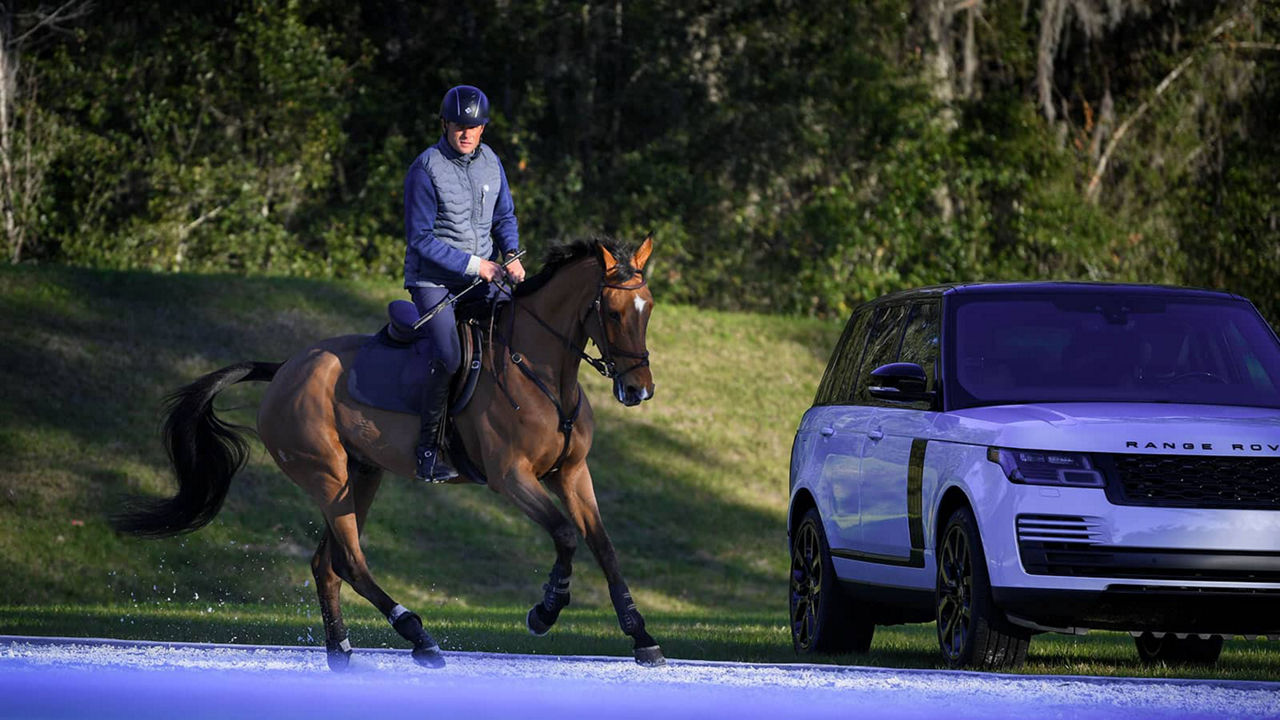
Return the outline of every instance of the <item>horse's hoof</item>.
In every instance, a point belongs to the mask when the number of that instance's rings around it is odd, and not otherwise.
[[[326,653],[327,664],[330,670],[336,672],[341,672],[347,670],[349,666],[352,651],[333,650]]]
[[[635,648],[634,653],[637,664],[647,667],[660,667],[666,665],[666,660],[658,645],[642,648]]]
[[[412,656],[416,662],[420,665],[434,669],[443,668],[446,664],[445,658],[438,645],[421,648],[415,648],[412,652]]]
[[[539,606],[536,606],[529,611],[526,617],[526,627],[533,636],[538,637],[545,637],[549,632],[551,625],[544,623],[538,615],[537,611]]]
[[[326,657],[327,663],[331,671],[340,672],[347,670],[350,662],[350,658],[352,654],[352,647],[348,639],[344,637],[343,640],[337,643],[326,643]]]

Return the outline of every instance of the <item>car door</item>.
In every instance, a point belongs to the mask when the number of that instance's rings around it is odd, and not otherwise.
[[[864,456],[869,445],[867,429],[876,408],[867,402],[864,381],[871,359],[887,341],[896,347],[905,305],[874,306],[859,322],[860,356],[840,389],[844,395],[838,398],[838,412],[817,431],[826,438],[826,450],[821,476],[821,485],[830,509],[824,516],[828,542],[835,556],[856,557],[861,547],[864,485]]]
[[[923,568],[922,479],[926,437],[936,415],[929,401],[905,403],[876,400],[876,408],[867,426],[867,444],[863,451],[861,496],[860,549],[868,558],[893,564]],[[859,383],[870,383],[869,372],[882,365],[893,362],[914,362],[924,367],[928,389],[935,389],[940,331],[940,303],[933,300],[913,303],[907,310],[898,343],[885,342],[874,355],[869,350]]]
[[[793,468],[792,477],[812,478],[812,489],[818,501],[829,544],[832,548],[849,547],[856,536],[860,512],[858,476],[862,450],[865,443],[865,429],[871,415],[871,408],[855,403],[853,398],[866,338],[866,329],[874,312],[863,308],[851,316],[820,384],[814,407],[806,414],[797,437],[793,455],[800,466]]]

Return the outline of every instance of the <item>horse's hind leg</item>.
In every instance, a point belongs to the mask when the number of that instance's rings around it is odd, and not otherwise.
[[[424,629],[420,618],[387,595],[373,579],[359,543],[359,533],[381,480],[381,470],[351,460],[342,479],[330,472],[319,473],[308,483],[298,483],[322,506],[328,528],[312,563],[326,627],[326,644],[331,668],[342,669],[349,654],[349,643],[343,646],[346,636],[339,606],[337,577],[351,585],[357,592],[382,612],[394,629],[413,645],[413,657],[421,664],[431,667],[443,667],[444,659],[438,645]]]
[[[340,608],[340,593],[341,579],[334,569],[330,551],[336,541],[326,526],[326,530],[312,559],[311,566],[316,585],[324,627],[327,661],[331,670],[338,671],[343,670],[347,667],[352,650]]]
[[[312,571],[315,581],[324,625],[327,660],[331,669],[337,671],[347,668],[352,650],[340,607],[340,596],[341,578],[334,568],[334,557],[331,553],[337,542],[327,525],[311,563]],[[362,531],[372,503],[380,484],[382,472],[380,468],[348,459],[347,474],[354,493],[357,526]]]

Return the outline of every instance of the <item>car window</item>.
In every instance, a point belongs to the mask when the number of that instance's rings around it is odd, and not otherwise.
[[[954,406],[1049,402],[1156,402],[1280,407],[1280,348],[1273,333],[1251,305],[1241,301],[1110,293],[1083,293],[975,296],[956,303],[948,361],[955,378],[948,380]]]
[[[899,304],[879,308],[867,334],[867,343],[864,357],[857,375],[857,385],[853,396],[858,403],[879,404],[867,391],[871,373],[874,369],[897,360],[901,344],[903,327],[907,306]]]
[[[919,364],[924,370],[926,376],[928,389],[936,390],[935,383],[939,354],[940,332],[940,309],[938,301],[929,301],[914,303],[910,309],[903,337],[899,361]]]
[[[815,399],[815,404],[841,404],[850,402],[856,378],[856,373],[865,343],[865,333],[868,320],[872,313],[865,306],[855,312],[850,318],[831,358]]]

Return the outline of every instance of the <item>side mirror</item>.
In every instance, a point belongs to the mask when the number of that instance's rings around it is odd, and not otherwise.
[[[934,401],[935,392],[927,390],[927,380],[923,367],[914,363],[891,363],[878,367],[870,373],[871,381],[867,391],[875,398],[898,402]]]

